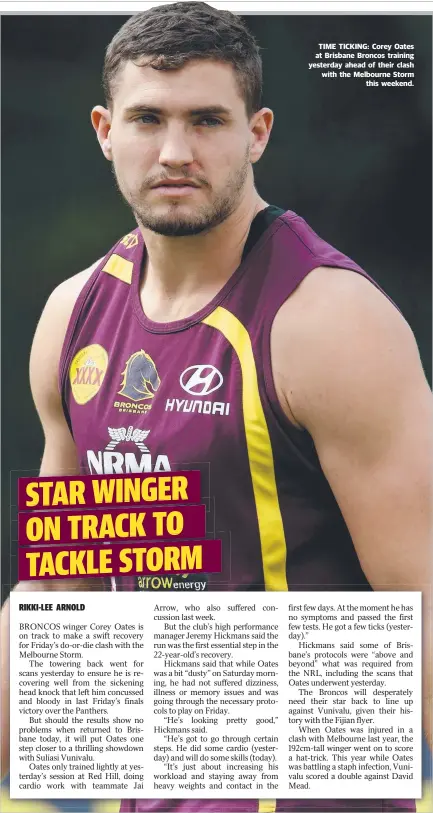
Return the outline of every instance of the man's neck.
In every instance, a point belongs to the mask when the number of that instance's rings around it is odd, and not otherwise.
[[[239,207],[224,222],[207,232],[189,237],[165,237],[147,229],[142,229],[147,252],[147,259],[141,289],[141,298],[146,317],[158,322],[167,322],[189,317],[210,302],[231,276],[241,262],[242,254],[252,221],[258,212],[269,205],[256,194],[248,201],[242,201]]]

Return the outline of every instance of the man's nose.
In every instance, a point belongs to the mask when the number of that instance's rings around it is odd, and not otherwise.
[[[164,135],[164,139],[160,150],[159,163],[163,165],[175,167],[180,167],[193,162],[194,158],[189,135],[183,124],[177,123],[173,123],[173,125],[166,128]]]

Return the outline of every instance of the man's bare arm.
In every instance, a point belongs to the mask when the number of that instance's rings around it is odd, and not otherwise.
[[[57,380],[57,372],[64,338],[72,310],[78,294],[96,266],[96,264],[63,283],[53,292],[46,305],[35,334],[32,348],[30,364],[30,378],[33,397],[43,428],[45,439],[45,445],[40,474],[49,476],[73,474],[79,471],[76,449],[63,413]],[[6,601],[1,614],[2,719],[1,734],[1,776],[6,775],[9,767],[9,600]],[[51,591],[100,590],[105,588],[102,580],[95,578],[21,582],[13,589],[20,592],[37,591]]]
[[[430,641],[431,635],[432,491],[432,400],[412,332],[396,308],[368,281],[360,275],[340,269],[318,268],[309,275],[276,317],[272,339],[274,372],[281,399],[292,419],[312,435],[324,473],[330,484],[349,529],[362,568],[370,584],[377,590],[421,590],[423,594],[423,627],[424,728],[431,746],[431,698],[432,682]]]

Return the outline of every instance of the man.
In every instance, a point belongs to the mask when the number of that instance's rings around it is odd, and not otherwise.
[[[297,215],[267,205],[254,188],[253,167],[267,146],[273,120],[272,110],[260,106],[261,66],[257,45],[240,19],[199,2],[171,4],[136,15],[123,26],[107,49],[104,72],[107,107],[95,106],[91,119],[104,156],[112,163],[119,189],[134,213],[139,228],[120,239],[100,262],[59,286],[49,299],[36,333],[31,358],[32,391],[47,439],[41,475],[81,471],[97,473],[201,467],[211,509],[208,532],[223,540],[223,573],[207,576],[207,589],[329,590],[422,589],[429,563],[431,427],[431,400],[412,333],[396,308],[356,264],[320,239]],[[183,800],[123,801],[121,811],[415,810],[413,802],[377,800]],[[126,576],[114,585],[118,590],[148,589],[147,579]],[[429,657],[425,657],[425,721],[428,728]],[[65,589],[64,581],[40,588]]]

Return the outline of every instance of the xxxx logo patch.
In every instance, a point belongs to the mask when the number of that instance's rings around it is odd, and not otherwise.
[[[70,366],[69,375],[73,397],[77,404],[84,405],[96,395],[102,384],[108,365],[108,355],[105,349],[101,345],[93,344],[82,349],[75,355]]]

